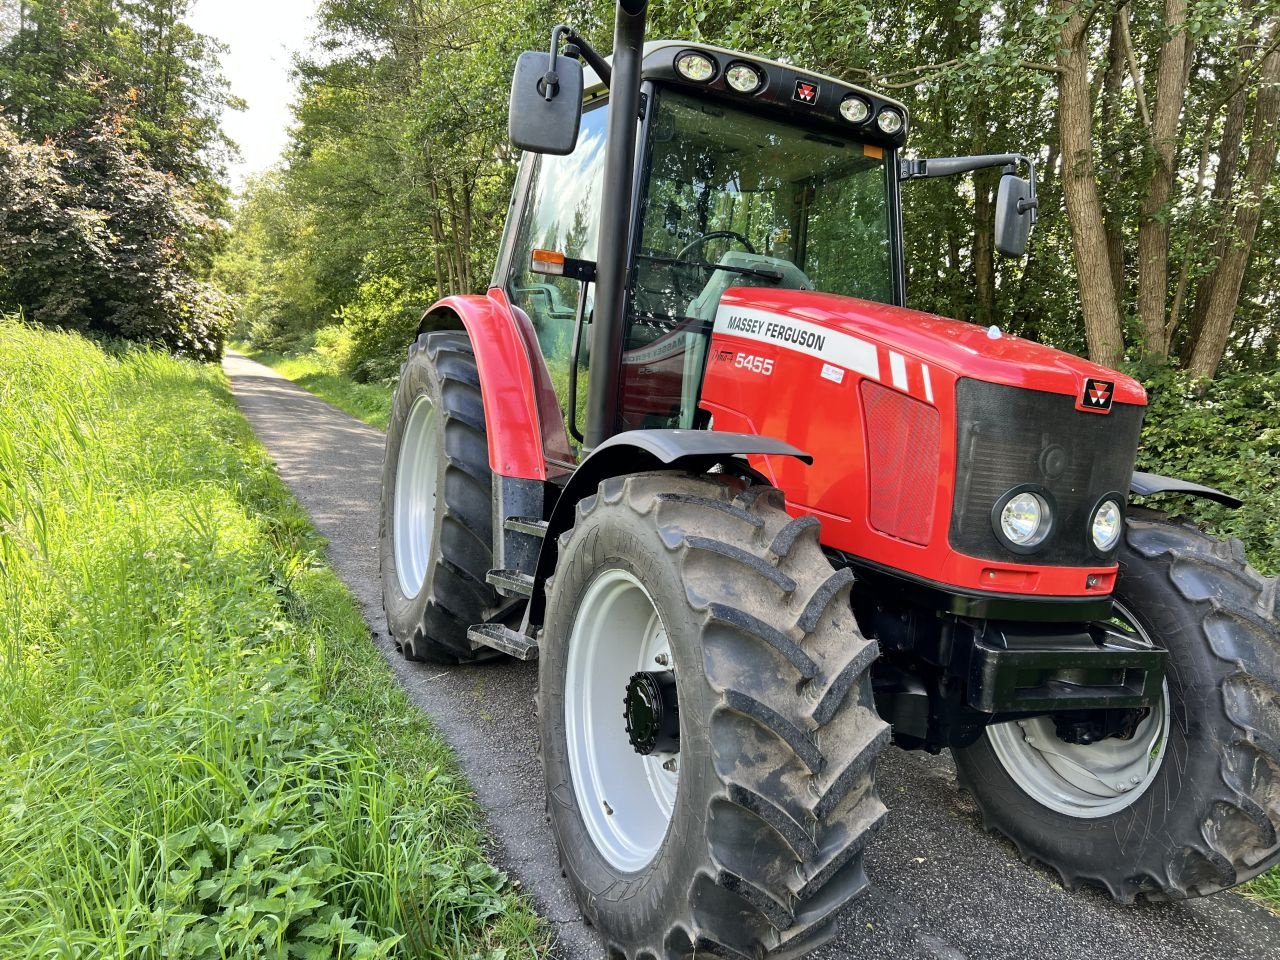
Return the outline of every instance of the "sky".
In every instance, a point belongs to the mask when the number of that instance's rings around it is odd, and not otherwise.
[[[195,30],[218,39],[230,49],[223,57],[223,71],[234,93],[249,104],[245,111],[227,111],[223,118],[224,130],[239,146],[242,159],[229,168],[231,186],[239,189],[246,176],[262,172],[276,162],[286,144],[288,127],[292,120],[290,109],[296,90],[290,75],[292,55],[307,48],[319,0],[195,0],[188,21]]]

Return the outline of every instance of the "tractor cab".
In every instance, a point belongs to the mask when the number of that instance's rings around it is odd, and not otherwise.
[[[901,253],[896,221],[897,197],[896,150],[907,134],[904,106],[849,84],[767,60],[681,41],[652,41],[644,46],[632,237],[628,259],[618,420],[620,429],[698,426],[697,402],[711,331],[722,295],[731,287],[819,290],[888,303],[902,302]],[[526,153],[521,171],[522,211],[508,225],[507,259],[496,278],[532,323],[561,405],[568,410],[578,300],[589,322],[594,298],[585,283],[548,275],[532,254],[546,248],[589,263],[596,262],[610,96],[606,82],[594,71],[586,71],[581,121],[575,145],[565,155]],[[585,345],[577,353],[575,381],[586,371],[589,352]]]

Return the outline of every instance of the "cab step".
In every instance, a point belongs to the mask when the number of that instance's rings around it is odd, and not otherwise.
[[[501,624],[488,623],[470,626],[468,630],[468,639],[474,644],[491,648],[507,654],[516,659],[524,661],[531,661],[538,658],[538,643],[524,634]]]
[[[531,517],[509,516],[504,521],[504,528],[509,531],[521,533],[540,538],[544,538],[548,528],[548,521]]]
[[[486,576],[486,581],[500,591],[512,595],[531,597],[533,592],[534,584],[534,579],[531,575],[515,570],[499,570],[489,570]]]

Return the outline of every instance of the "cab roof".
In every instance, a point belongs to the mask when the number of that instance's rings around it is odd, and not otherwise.
[[[841,133],[897,147],[905,141],[909,120],[908,111],[902,103],[871,90],[827,75],[770,59],[701,43],[677,39],[659,39],[645,42],[642,53],[642,79],[673,83],[691,91],[702,90],[714,97],[776,112],[786,112],[790,118],[833,128]],[[697,83],[686,78],[676,69],[676,61],[686,50],[706,55],[717,68],[709,80]],[[761,77],[761,86],[748,93],[742,93],[730,87],[725,78],[728,68],[740,63],[754,67]],[[870,108],[868,119],[860,124],[849,123],[840,112],[840,104],[852,95],[864,100]],[[606,86],[594,70],[587,66],[584,70],[584,97],[588,103],[607,94]],[[903,120],[900,131],[886,135],[876,124],[877,116],[886,110],[897,112]],[[812,93],[807,99],[801,97],[801,91],[812,87]]]

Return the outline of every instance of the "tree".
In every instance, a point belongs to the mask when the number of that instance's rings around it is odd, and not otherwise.
[[[0,116],[0,303],[20,308],[33,321],[157,342],[173,351],[205,360],[219,357],[231,315],[224,299],[212,286],[195,278],[186,250],[217,226],[202,211],[191,191],[172,175],[155,170],[130,141],[127,116],[108,114],[81,135],[57,144],[23,142]]]

